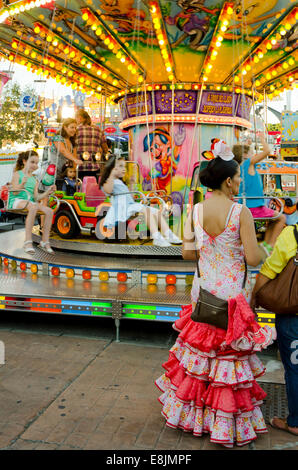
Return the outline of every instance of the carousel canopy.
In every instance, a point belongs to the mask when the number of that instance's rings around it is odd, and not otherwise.
[[[298,9],[297,2],[285,0],[236,0],[228,2],[209,0],[89,0],[24,0],[13,3],[2,4],[0,14],[0,51],[3,58],[22,65],[44,79],[51,77],[61,83],[83,92],[92,92],[99,97],[103,94],[112,101],[130,92],[145,88],[156,89],[170,87],[224,89],[251,94],[255,92],[256,99],[266,94],[270,98],[291,87],[297,79]]]

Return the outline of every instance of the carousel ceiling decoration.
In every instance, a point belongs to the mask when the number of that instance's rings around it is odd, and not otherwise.
[[[253,95],[261,100],[265,92],[271,98],[294,85],[297,79],[298,2],[286,0],[268,0],[260,2],[253,0],[236,0],[228,2],[209,0],[82,0],[34,0],[2,4],[0,11],[0,50],[1,56],[25,67],[44,79],[51,77],[64,84],[99,97],[103,94],[111,101],[131,92],[170,88],[226,90]]]

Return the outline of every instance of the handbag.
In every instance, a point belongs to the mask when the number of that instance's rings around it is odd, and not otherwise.
[[[196,305],[191,315],[191,319],[195,322],[206,323],[213,326],[227,330],[228,326],[228,301],[219,298],[200,286],[199,297],[197,301]],[[245,259],[245,273],[243,281],[242,288],[243,289],[245,285],[247,276],[247,265]],[[197,249],[195,249],[196,256],[197,268],[198,277],[200,278],[199,260],[198,261]],[[192,217],[192,230],[195,235],[193,223],[193,215]]]
[[[277,276],[277,277],[271,280],[258,290],[256,294],[256,304],[274,313],[285,315],[298,314],[298,234],[297,225],[295,225],[293,233],[297,243],[297,250],[296,255],[289,260],[285,268]]]

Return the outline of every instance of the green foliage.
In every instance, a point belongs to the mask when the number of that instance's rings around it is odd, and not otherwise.
[[[2,93],[0,115],[0,147],[2,147],[4,141],[9,141],[19,143],[26,143],[35,138],[43,131],[43,126],[39,119],[37,111],[30,112],[22,111],[19,102],[23,93],[26,93],[35,95],[35,91],[29,87],[27,87],[22,90],[19,84],[15,83],[5,86],[5,87]],[[37,103],[36,109],[38,106],[38,98]]]

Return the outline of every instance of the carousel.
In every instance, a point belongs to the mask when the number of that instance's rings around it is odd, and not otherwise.
[[[108,106],[118,106],[121,113],[120,130],[128,136],[127,170],[124,180],[134,182],[130,192],[136,201],[161,209],[174,233],[182,238],[184,221],[193,203],[203,199],[205,190],[200,186],[199,171],[208,161],[213,139],[222,139],[231,146],[251,136],[256,143],[255,107],[262,102],[264,110],[264,128],[266,133],[268,102],[297,83],[297,30],[298,8],[294,1],[272,0],[257,4],[252,1],[171,0],[118,1],[100,0],[33,0],[3,4],[0,13],[0,56],[10,62],[10,72],[17,63],[35,75],[36,95],[50,78],[68,87],[73,97],[77,93],[94,97],[101,115],[100,126],[104,132],[104,117]],[[105,164],[105,156],[100,154],[97,174],[83,178],[72,196],[59,188],[49,202],[54,211],[52,242],[55,255],[46,254],[37,248],[35,256],[23,253],[24,230],[1,233],[1,274],[0,308],[8,310],[35,311],[59,314],[103,316],[115,319],[118,338],[120,319],[129,318],[158,321],[176,321],[181,305],[189,303],[189,294],[194,272],[194,263],[182,260],[181,245],[158,247],[153,245],[141,216],[130,219],[120,237],[119,230],[106,230],[103,220],[112,203],[100,189],[100,176]],[[260,170],[268,187],[267,199],[273,198],[280,210],[288,209],[293,220],[297,220],[297,163],[280,160],[261,163]],[[259,322],[273,324],[275,316],[269,312],[259,312]],[[34,242],[40,242],[40,230],[36,225],[33,235]],[[251,270],[254,276],[259,270]]]

